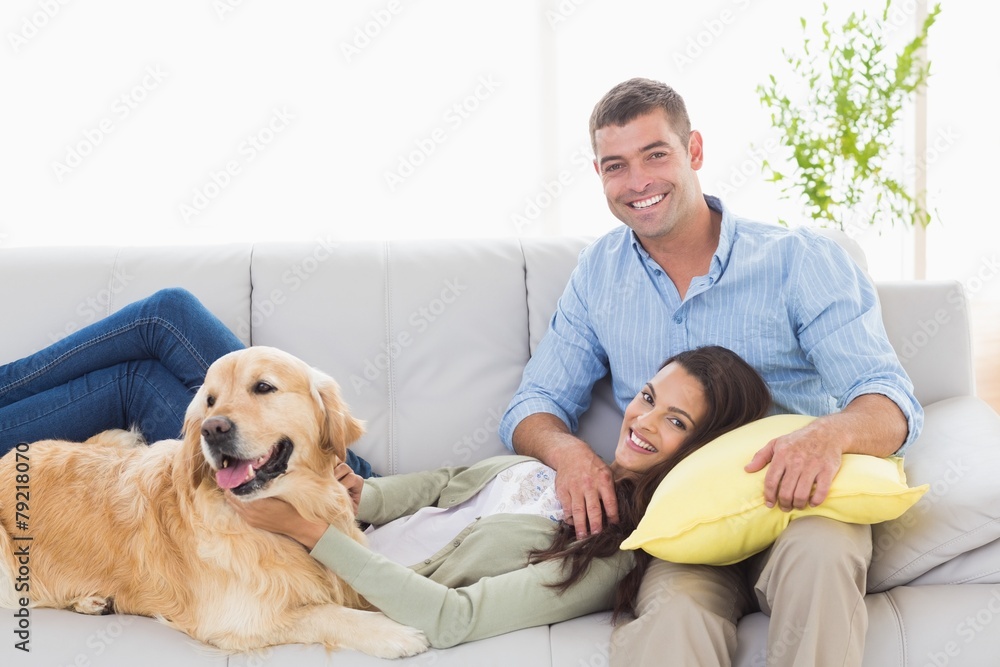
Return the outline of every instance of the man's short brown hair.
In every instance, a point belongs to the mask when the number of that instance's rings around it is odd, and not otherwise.
[[[624,126],[638,117],[660,108],[665,112],[674,132],[678,135],[685,150],[687,149],[691,128],[685,104],[681,96],[672,88],[663,83],[644,78],[633,78],[615,86],[596,104],[590,119],[590,135],[593,149],[596,157],[596,131],[607,126]]]

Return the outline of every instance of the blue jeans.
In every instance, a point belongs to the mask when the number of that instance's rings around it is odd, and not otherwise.
[[[244,348],[242,342],[185,289],[164,289],[74,333],[35,354],[0,367],[0,456],[19,443],[48,439],[82,441],[105,429],[138,427],[148,442],[179,437],[185,412],[211,363],[228,352]],[[372,476],[371,466],[349,449],[347,463],[362,477]]]

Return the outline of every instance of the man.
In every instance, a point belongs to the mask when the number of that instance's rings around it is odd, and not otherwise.
[[[557,492],[580,536],[618,519],[609,468],[574,432],[595,381],[610,371],[616,400],[621,408],[636,394],[648,372],[677,351],[715,343],[735,350],[762,374],[774,395],[775,411],[821,416],[803,429],[768,443],[745,467],[750,472],[767,467],[764,498],[784,510],[822,503],[845,452],[887,456],[900,451],[917,437],[924,417],[906,375],[887,340],[873,286],[839,246],[813,233],[736,219],[717,198],[703,196],[697,173],[704,161],[702,136],[691,128],[683,101],[668,85],[635,78],[613,88],[596,106],[589,125],[596,166],[611,212],[625,224],[586,248],[501,424],[501,438],[518,453],[535,456],[558,470]],[[740,617],[759,608],[770,614],[768,665],[861,665],[867,618],[863,597],[871,550],[871,528],[816,518],[795,520],[769,551],[729,568],[653,562],[642,585],[635,620],[615,629],[611,662],[622,665],[659,664],[666,654],[685,665],[729,665],[735,650],[735,626]]]

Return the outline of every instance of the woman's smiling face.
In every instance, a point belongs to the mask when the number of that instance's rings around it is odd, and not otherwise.
[[[615,466],[621,473],[641,475],[657,464],[669,458],[682,446],[695,427],[704,418],[707,407],[704,390],[699,381],[692,376],[678,363],[672,362],[659,371],[640,391],[626,408],[619,441],[615,455]]]

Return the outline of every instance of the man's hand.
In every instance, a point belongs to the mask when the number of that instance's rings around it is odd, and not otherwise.
[[[517,453],[535,457],[556,470],[556,492],[564,511],[565,522],[575,527],[577,538],[582,539],[589,534],[601,532],[605,513],[610,523],[618,523],[617,499],[610,467],[594,453],[588,444],[572,435],[565,423],[555,416],[547,413],[536,413],[522,420],[515,429],[513,436],[514,447]]]
[[[816,507],[826,499],[832,482],[841,465],[842,455],[848,453],[886,457],[894,453],[905,440],[908,428],[906,418],[896,404],[886,397],[878,394],[864,394],[852,400],[843,411],[819,418],[797,431],[773,440],[757,453],[745,468],[746,472],[756,472],[771,464],[765,476],[765,501],[769,507],[777,503],[782,510],[803,509],[808,504]]]
[[[772,508],[776,502],[783,511],[820,505],[826,498],[832,482],[841,464],[843,439],[836,430],[824,426],[818,420],[801,429],[770,441],[763,449],[759,450],[745,468],[746,472],[757,472],[769,464],[764,483],[765,503]]]
[[[618,519],[616,497],[612,473],[608,465],[587,448],[586,453],[582,452],[578,456],[570,457],[557,469],[556,482],[556,492],[564,510],[564,521],[575,528],[578,540],[592,533],[600,533],[603,527],[603,516],[606,511],[609,522],[616,523]]]

